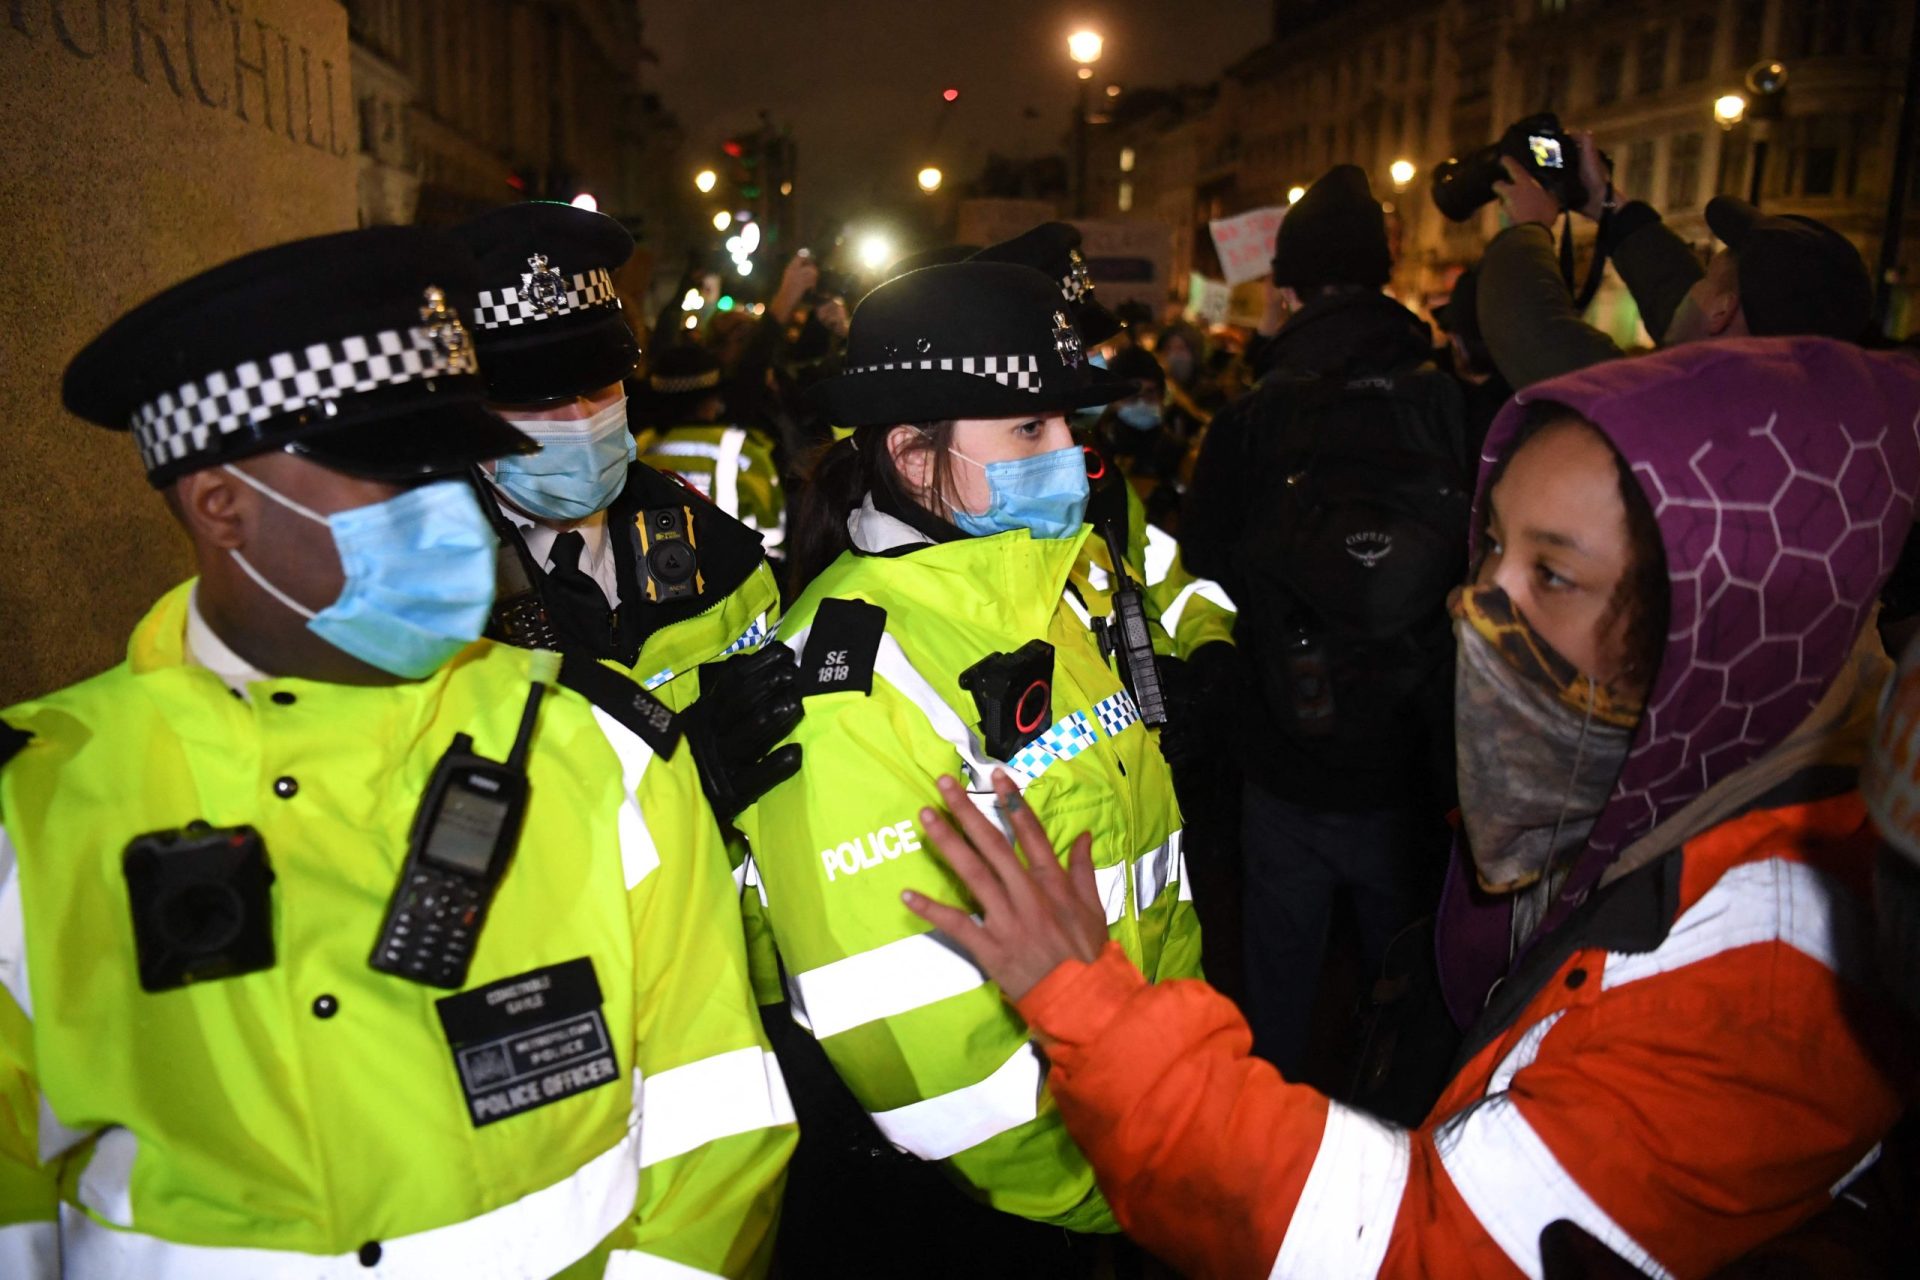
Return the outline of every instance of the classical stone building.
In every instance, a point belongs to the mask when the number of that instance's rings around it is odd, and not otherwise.
[[[1176,278],[1216,271],[1206,220],[1264,204],[1285,204],[1288,191],[1343,160],[1363,165],[1391,213],[1399,250],[1394,289],[1406,300],[1436,297],[1497,228],[1491,207],[1465,224],[1450,224],[1432,205],[1427,189],[1435,165],[1493,140],[1508,124],[1536,111],[1555,110],[1569,128],[1592,128],[1624,191],[1650,201],[1705,252],[1709,245],[1702,207],[1717,192],[1747,193],[1760,129],[1767,130],[1761,200],[1767,210],[1815,215],[1850,236],[1875,268],[1892,171],[1899,102],[1915,5],[1864,0],[1277,0],[1273,40],[1223,72],[1213,95],[1189,94],[1175,103],[1153,90],[1124,95],[1094,134],[1088,192],[1094,213],[1159,217],[1173,228]],[[1762,58],[1782,60],[1790,71],[1783,118],[1763,126],[1749,120],[1724,130],[1713,116],[1716,97],[1740,89],[1747,69]],[[1595,304],[1595,320],[1625,342],[1641,335],[1632,302],[1611,278]],[[1920,284],[1920,217],[1910,217],[1903,251],[1903,280]],[[1913,288],[1902,288],[1894,310],[1898,330],[1916,327],[1905,313]],[[1395,160],[1413,166],[1412,181],[1397,189],[1392,177]]]
[[[583,192],[592,195],[601,210],[624,221],[645,247],[680,241],[689,214],[677,184],[660,178],[679,171],[680,129],[648,87],[641,5],[635,0],[347,0],[356,120],[359,127],[359,206],[362,225],[395,222],[452,224],[494,205],[526,197],[569,200]]]

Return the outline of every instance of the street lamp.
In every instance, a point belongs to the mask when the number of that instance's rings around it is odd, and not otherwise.
[[[712,192],[717,184],[717,174],[712,169],[704,169],[695,175],[694,182],[698,191],[703,194]]]
[[[1074,124],[1075,146],[1075,204],[1077,216],[1084,217],[1088,211],[1086,189],[1089,105],[1088,86],[1093,74],[1092,66],[1101,56],[1104,42],[1102,37],[1094,31],[1083,29],[1070,34],[1067,41],[1069,56],[1078,66],[1078,99]]]
[[[1753,158],[1750,168],[1749,203],[1759,206],[1772,122],[1783,117],[1785,112],[1785,98],[1789,76],[1784,64],[1776,60],[1764,60],[1751,67],[1745,79],[1745,86],[1750,96],[1748,110],[1742,114],[1752,122],[1753,140]]]
[[[1306,192],[1306,187],[1299,185],[1295,185],[1289,188],[1287,195],[1289,205],[1296,203],[1302,198]]]
[[[1389,168],[1389,173],[1396,190],[1403,191],[1411,184],[1416,172],[1415,167],[1411,161],[1403,158],[1393,161]]]
[[[933,166],[928,166],[921,169],[917,176],[918,185],[923,192],[932,193],[938,191],[942,183],[943,177],[942,171],[938,168]]]
[[[863,237],[858,246],[858,256],[863,266],[870,271],[878,271],[889,263],[893,256],[892,245],[886,237],[874,232]]]
[[[590,212],[595,212],[599,209],[597,199],[591,193],[581,192],[574,197],[571,202],[572,207],[583,209]]]
[[[1723,130],[1729,130],[1741,123],[1745,116],[1747,108],[1747,99],[1739,93],[1726,93],[1717,98],[1713,105],[1713,115],[1716,122]]]
[[[733,220],[731,213],[724,210],[714,213],[712,219],[712,224],[716,231],[725,231],[729,229]]]

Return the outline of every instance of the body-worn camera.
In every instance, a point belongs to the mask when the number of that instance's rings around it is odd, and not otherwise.
[[[642,512],[638,525],[641,550],[641,567],[647,600],[656,603],[696,596],[704,593],[704,578],[700,571],[691,508],[684,506],[651,508]]]
[[[261,837],[250,825],[216,829],[197,821],[184,829],[149,833],[134,838],[123,853],[141,986],[148,992],[163,992],[194,982],[230,977],[271,968],[274,963],[271,902],[272,874]]]
[[[1527,170],[1566,209],[1582,209],[1591,199],[1581,179],[1579,144],[1562,130],[1558,117],[1547,111],[1512,124],[1500,139],[1461,158],[1448,159],[1433,171],[1432,201],[1452,221],[1463,222],[1496,197],[1494,183],[1507,180],[1501,159],[1511,157]]]
[[[993,653],[960,673],[957,684],[972,694],[979,714],[982,740],[988,756],[1005,761],[1046,731],[1051,725],[1052,685],[1054,650],[1048,642],[1034,639],[1012,653]]]

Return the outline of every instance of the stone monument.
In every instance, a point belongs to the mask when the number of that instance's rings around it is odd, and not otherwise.
[[[73,353],[116,316],[153,293],[218,262],[277,242],[354,226],[356,144],[346,10],[338,0],[0,0],[0,229],[0,472],[8,483],[0,507],[0,706],[58,687],[119,661],[130,629],[154,598],[190,572],[187,543],[142,474],[131,439],[69,417],[59,404],[59,376]]]

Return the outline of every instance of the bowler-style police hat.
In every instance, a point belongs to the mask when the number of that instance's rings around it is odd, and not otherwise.
[[[617,222],[604,214],[554,202],[526,202],[493,209],[451,231],[474,255],[479,289],[466,299],[491,401],[504,405],[531,406],[569,399],[619,383],[633,372],[640,351],[614,290],[612,275],[633,253],[633,237]]]
[[[1087,362],[1082,338],[1054,281],[1032,268],[1003,263],[971,261],[922,269],[883,283],[861,300],[852,315],[842,373],[818,384],[811,394],[834,423],[845,426],[886,425],[964,418],[996,418],[1057,413],[1102,404],[1134,394],[1131,382],[1110,377]]]
[[[1054,279],[1084,340],[1091,345],[1103,344],[1120,331],[1123,323],[1095,297],[1095,287],[1081,251],[1082,232],[1065,222],[1049,222],[1011,239],[986,248],[973,255],[974,261],[1014,263],[1031,267]]]
[[[472,287],[470,259],[444,235],[414,227],[378,227],[291,242],[239,257],[164,291],[121,317],[73,358],[64,373],[63,400],[70,412],[105,427],[132,431],[151,484],[160,488],[193,471],[278,449],[300,454],[341,472],[395,482],[460,471],[479,461],[534,449],[533,443],[489,412],[472,342],[452,300]]]

